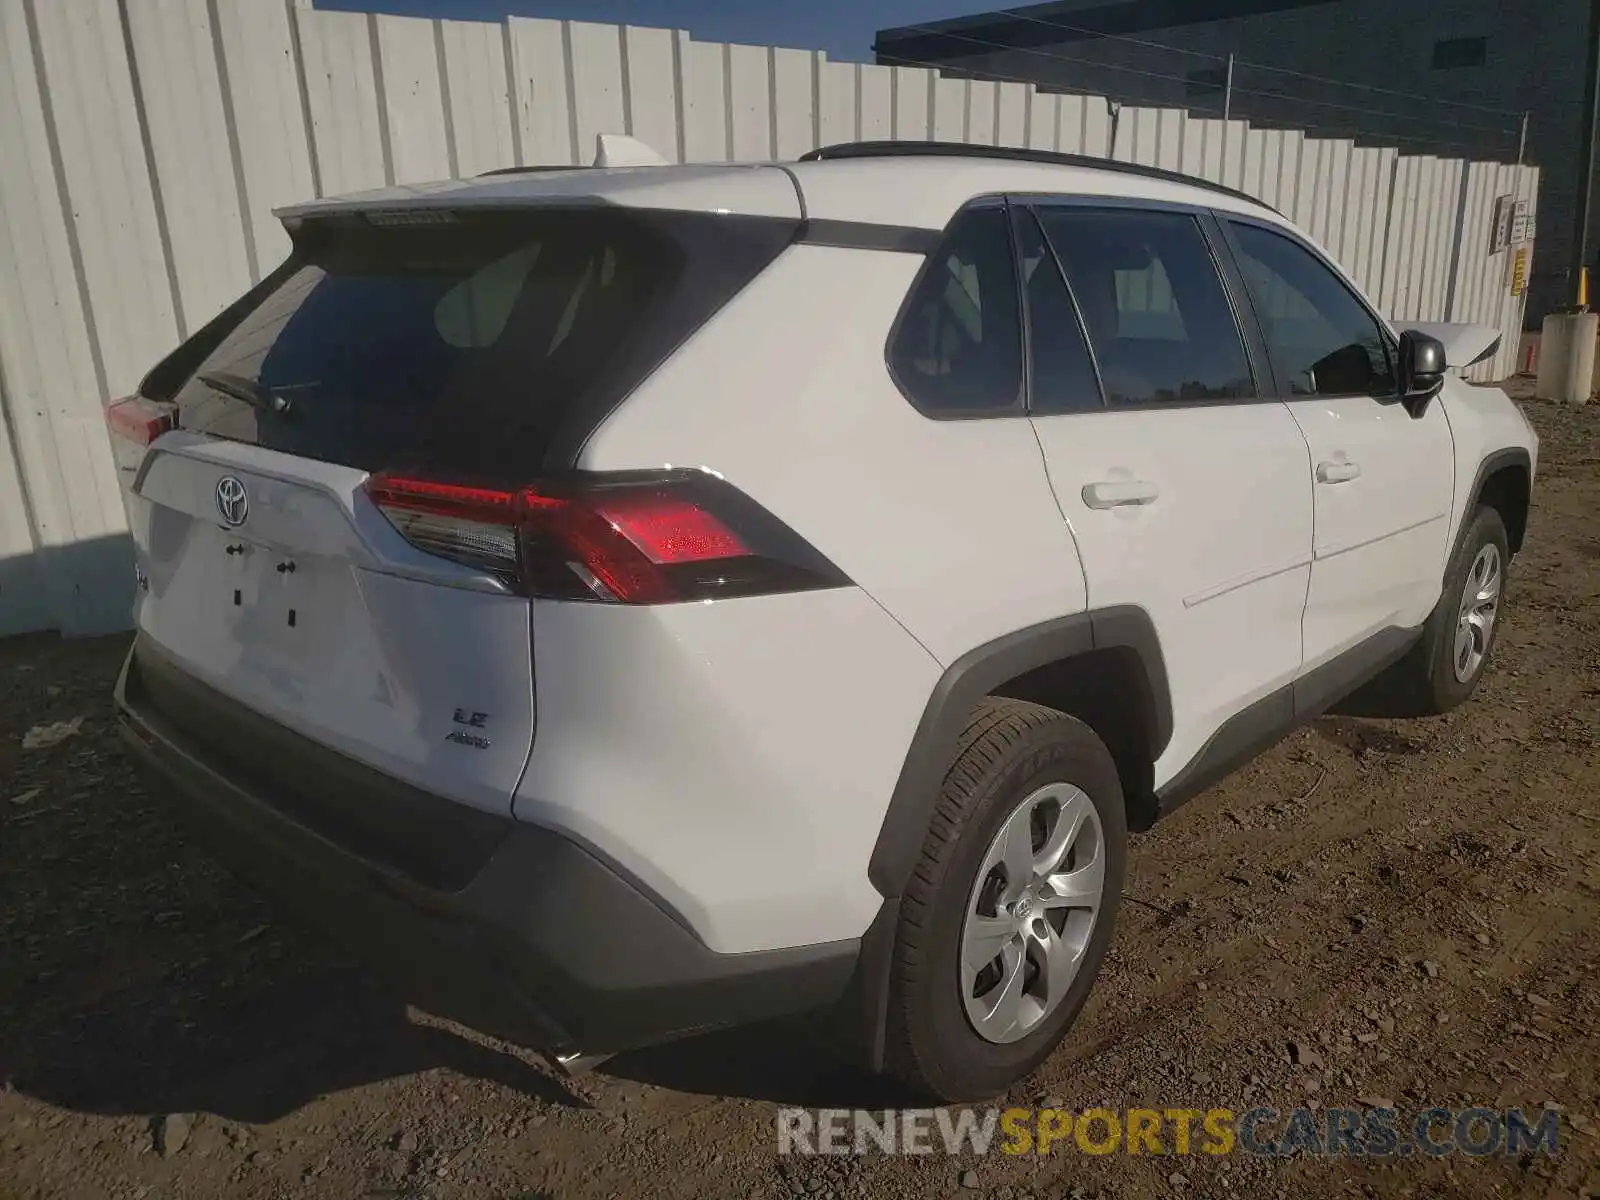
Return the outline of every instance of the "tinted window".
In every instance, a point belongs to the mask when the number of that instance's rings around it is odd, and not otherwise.
[[[1276,369],[1294,395],[1324,395],[1389,394],[1395,389],[1387,342],[1377,322],[1333,271],[1296,241],[1254,225],[1235,223],[1232,230],[1240,253],[1240,263]]]
[[[1054,257],[1048,249],[1032,214],[1022,214],[1017,224],[1018,248],[1027,301],[1031,361],[1030,406],[1035,413],[1044,414],[1102,410],[1103,406],[1100,389],[1079,318]]]
[[[1487,38],[1481,37],[1470,37],[1436,41],[1433,47],[1431,65],[1432,69],[1448,69],[1483,66],[1486,61]]]
[[[1239,399],[1255,395],[1245,352],[1229,301],[1203,235],[1193,216],[1178,213],[1062,208],[1040,210],[1045,232],[1061,259],[1089,332],[1107,402],[1113,405]]]
[[[580,402],[621,400],[685,336],[777,254],[793,230],[698,215],[638,215],[584,211],[445,214],[431,224],[388,224],[359,216],[315,220],[299,231],[293,264],[210,349],[204,331],[194,340],[203,357],[175,391],[181,427],[303,456],[370,469],[416,468],[458,475],[531,477],[561,423]],[[282,414],[247,398],[251,388],[289,403]],[[208,384],[205,377],[222,378],[233,394]]]
[[[1021,396],[1022,358],[1018,288],[1007,211],[997,206],[971,209],[959,214],[916,282],[897,329],[888,355],[897,380],[919,407],[928,412],[953,415],[1007,409],[1017,405]]]

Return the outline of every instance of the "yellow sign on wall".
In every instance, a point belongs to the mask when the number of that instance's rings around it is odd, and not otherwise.
[[[1510,290],[1512,296],[1522,296],[1526,288],[1529,249],[1524,245],[1515,250],[1512,263]]]

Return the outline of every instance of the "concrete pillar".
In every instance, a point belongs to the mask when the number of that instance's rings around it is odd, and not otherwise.
[[[1536,384],[1536,397],[1580,405],[1587,402],[1593,390],[1596,362],[1596,338],[1600,331],[1600,314],[1590,312],[1550,314],[1544,318],[1539,351]]]

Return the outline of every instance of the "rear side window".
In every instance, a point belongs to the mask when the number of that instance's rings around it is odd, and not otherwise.
[[[1052,252],[1045,242],[1033,214],[1020,213],[1016,226],[1020,264],[1027,301],[1030,360],[1030,411],[1038,416],[1102,410],[1104,406],[1096,373],[1078,315]]]
[[[523,478],[540,469],[553,442],[580,414],[608,412],[688,335],[770,262],[793,235],[793,223],[689,213],[636,213],[592,209],[447,214],[424,225],[363,216],[315,220],[297,234],[292,268],[203,357],[174,393],[181,428],[366,469],[422,469],[459,476]]]
[[[1330,268],[1294,240],[1250,224],[1231,223],[1232,233],[1239,252],[1239,263],[1275,366],[1292,395],[1314,396],[1383,395],[1394,393],[1396,385],[1386,337],[1377,321]]]
[[[1255,390],[1237,323],[1204,235],[1193,217],[1182,213],[1059,207],[1039,210],[1044,230],[1062,263],[1089,332],[1107,402],[1112,406],[1175,402],[1222,401],[1254,397]]]
[[[978,416],[1020,409],[1023,374],[1020,303],[1007,211],[1000,206],[982,206],[959,213],[913,286],[890,344],[889,363],[898,384],[920,410],[933,416]]]

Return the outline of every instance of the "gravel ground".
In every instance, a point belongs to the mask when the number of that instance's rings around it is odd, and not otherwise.
[[[1417,724],[1325,717],[1134,843],[1127,903],[1108,965],[1084,1015],[1055,1058],[1011,1096],[1012,1103],[1248,1109],[1390,1098],[1400,1106],[1561,1107],[1557,1157],[1373,1161],[1102,1156],[779,1159],[774,1124],[777,1105],[882,1106],[882,1086],[831,1064],[793,1027],[743,1030],[614,1060],[593,1074],[564,1082],[532,1056],[410,1009],[313,934],[287,926],[183,839],[135,781],[113,734],[109,694],[127,639],[0,641],[0,1198],[407,1197],[419,1200],[662,1196],[1273,1197],[1325,1195],[1579,1197],[1600,1195],[1600,730],[1600,405],[1577,411],[1527,401],[1544,446],[1527,548],[1513,572],[1496,664],[1473,702],[1450,716]],[[24,749],[30,729],[59,722],[56,745]]]

